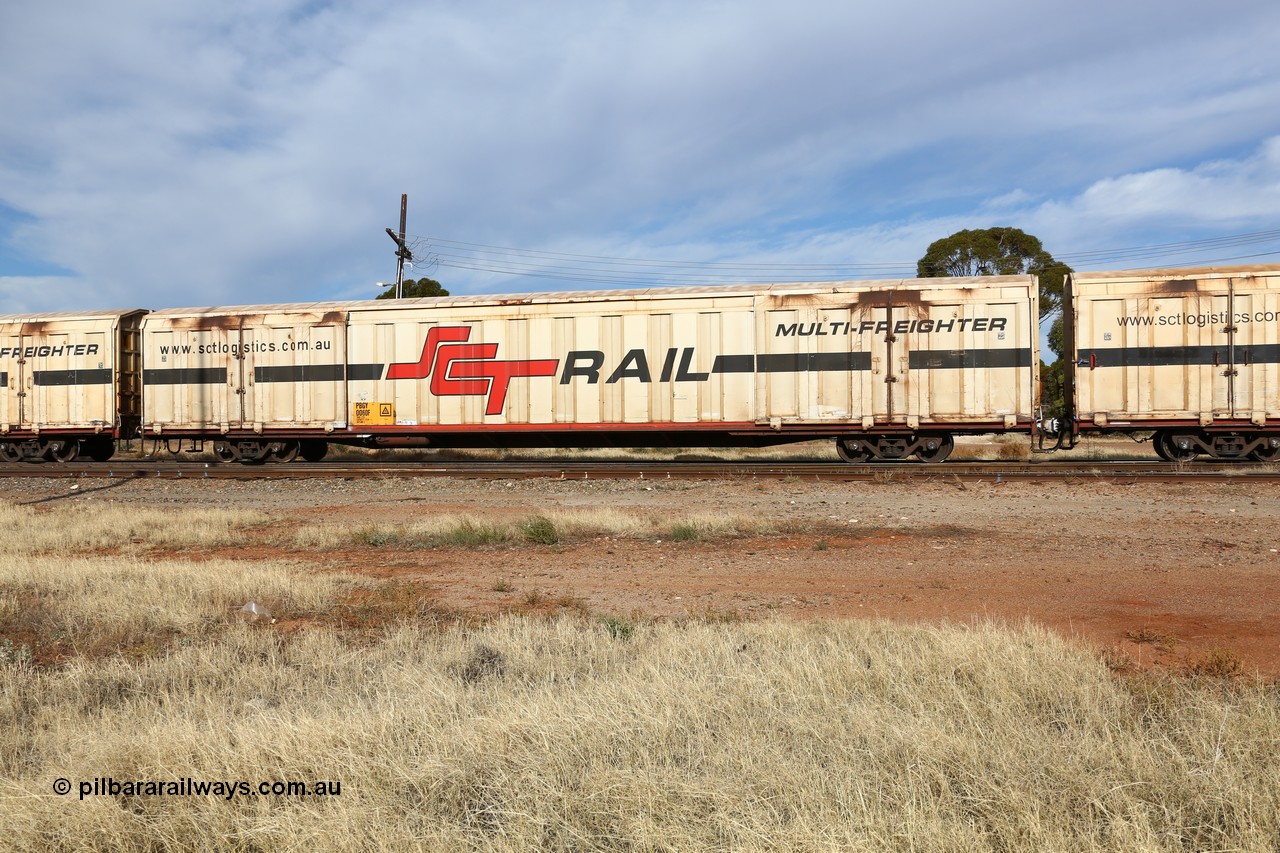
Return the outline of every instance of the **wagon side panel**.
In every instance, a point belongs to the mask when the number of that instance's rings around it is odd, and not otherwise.
[[[61,316],[31,319],[9,325],[12,336],[7,336],[1,370],[8,400],[4,403],[10,428],[33,432],[113,433],[117,424],[117,387],[118,333],[124,312],[78,318]]]
[[[1035,416],[1038,369],[1038,342],[1037,287],[1032,283],[1020,285],[948,289],[942,286],[922,293],[918,304],[905,306],[895,317],[894,329],[902,344],[897,370],[905,378],[908,420],[921,426],[1028,426]]]
[[[238,379],[246,411],[244,427],[257,433],[330,431],[346,426],[345,385],[346,381],[345,312],[339,311],[289,310],[268,312],[241,328],[242,365]]]
[[[143,432],[152,437],[175,433],[223,434],[240,425],[239,372],[239,325],[215,324],[204,318],[156,312],[144,319],[142,327],[143,375]]]

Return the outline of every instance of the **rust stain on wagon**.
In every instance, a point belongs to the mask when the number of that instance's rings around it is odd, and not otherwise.
[[[850,308],[856,311],[859,316],[866,317],[875,309],[906,309],[912,317],[919,320],[928,316],[928,305],[921,290],[874,290],[854,295]]]
[[[347,314],[342,310],[330,310],[325,312],[283,313],[268,312],[249,314],[209,314],[194,316],[182,316],[165,318],[164,323],[174,329],[189,331],[236,330],[267,326],[269,317],[284,318],[275,320],[274,325],[306,325],[325,326],[342,325],[346,322]]]
[[[853,302],[865,307],[900,307],[924,304],[924,295],[922,291],[916,290],[873,290],[855,294],[851,294]]]
[[[846,296],[852,300],[856,300],[856,294],[829,291],[815,292],[789,292],[783,291],[764,294],[764,300],[768,305],[787,308],[801,306],[833,307],[832,298],[838,296]]]
[[[168,320],[168,325],[176,329],[192,331],[213,330],[227,330],[240,328],[240,318],[224,315],[215,316],[179,317]]]
[[[246,326],[258,325],[262,324],[265,315],[214,315],[172,318],[168,323],[172,328],[193,331],[228,330],[238,330]]]
[[[1152,292],[1169,294],[1174,293],[1194,293],[1206,289],[1201,281],[1193,279],[1173,279],[1161,281],[1155,281],[1150,284]]]

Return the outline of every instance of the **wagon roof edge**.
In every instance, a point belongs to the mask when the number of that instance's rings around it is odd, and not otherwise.
[[[394,310],[409,307],[435,307],[540,304],[564,302],[606,302],[640,300],[714,298],[768,294],[852,292],[899,289],[946,289],[1030,285],[1036,278],[1031,275],[831,281],[751,285],[731,285],[541,292],[517,294],[478,294],[394,300],[337,301],[158,309],[150,314],[161,317],[312,311],[323,312],[338,310]]]
[[[1280,267],[1275,264],[1255,264],[1248,265],[1155,268],[1118,271],[1079,271],[1069,274],[1073,282],[1136,280],[1155,279],[1159,280],[1205,278],[1220,278],[1236,276],[1280,276]]]
[[[32,312],[9,314],[0,314],[0,324],[7,324],[56,321],[89,320],[124,317],[133,314],[147,314],[147,309],[134,308],[132,309],[118,309],[87,311],[48,312]]]

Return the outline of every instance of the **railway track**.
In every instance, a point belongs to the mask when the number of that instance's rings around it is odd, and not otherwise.
[[[685,480],[731,479],[808,480],[846,482],[1013,481],[1017,480],[1078,481],[1202,481],[1208,479],[1247,481],[1280,479],[1280,466],[1210,462],[1178,464],[1142,461],[1101,461],[1048,460],[1040,462],[949,462],[938,464],[912,462],[857,465],[819,461],[723,461],[511,460],[349,461],[264,465],[245,465],[146,457],[98,462],[0,464],[0,478],[212,479],[245,480],[447,477],[478,479],[515,479],[546,478],[570,480],[610,479]]]

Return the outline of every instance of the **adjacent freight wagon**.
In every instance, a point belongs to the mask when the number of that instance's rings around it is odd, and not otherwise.
[[[96,460],[110,459],[117,441],[134,438],[139,434],[141,403],[140,321],[145,312],[136,310],[32,315],[0,315],[0,461],[32,460],[70,461],[82,452]]]
[[[219,458],[251,462],[322,458],[330,442],[371,446],[760,446],[832,436],[844,459],[947,458],[957,434],[1035,431],[1039,395],[1038,284],[1032,275],[737,287],[660,289],[155,311],[143,318],[142,431],[149,439],[213,441]]]
[[[1188,460],[1202,454],[1215,458],[1247,458],[1271,462],[1280,459],[1280,270],[1264,266],[1071,274],[1064,297],[1065,336],[1072,346],[1066,379],[1076,433],[1104,431],[1152,433],[1155,451],[1166,460]]]

